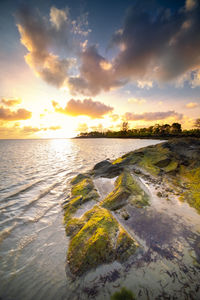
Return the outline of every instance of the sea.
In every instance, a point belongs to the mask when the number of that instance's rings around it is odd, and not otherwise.
[[[79,173],[90,170],[98,162],[105,159],[114,159],[130,151],[143,147],[161,142],[157,140],[133,139],[38,139],[34,140],[0,140],[0,300],[57,299],[73,299],[73,295],[69,293],[70,283],[66,276],[66,254],[69,241],[65,234],[62,205],[68,196],[70,191],[69,180]]]

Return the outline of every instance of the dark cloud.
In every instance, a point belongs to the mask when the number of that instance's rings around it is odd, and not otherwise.
[[[141,114],[137,114],[128,112],[124,115],[124,119],[128,121],[137,121],[141,120],[146,121],[154,121],[168,119],[166,118],[172,117],[178,120],[181,120],[183,116],[183,115],[174,111],[169,111],[165,112],[146,112]]]
[[[186,5],[173,10],[163,7],[156,1],[136,1],[135,5],[129,10],[124,22],[123,27],[115,33],[112,39],[112,45],[118,45],[120,50],[117,56],[113,59],[112,64],[99,54],[95,46],[90,46],[82,53],[81,58],[80,76],[69,79],[69,85],[72,93],[78,92],[87,95],[95,95],[103,90],[108,91],[113,88],[121,86],[131,80],[139,81],[142,88],[143,82],[148,82],[154,80],[165,82],[178,78],[187,72],[196,71],[200,68],[200,58],[199,54],[200,50],[200,7],[195,0],[187,0]]]
[[[91,46],[81,53],[81,60],[80,75],[77,77],[70,77],[68,83],[69,87],[72,94],[80,93],[86,95],[94,95],[98,94],[101,90],[108,91],[114,87],[118,87],[124,84],[126,82],[117,79],[111,63],[110,63],[103,57],[98,53],[96,46]]]
[[[73,116],[78,116],[83,115],[88,116],[92,118],[102,118],[104,115],[109,113],[113,111],[113,108],[102,103],[98,101],[93,101],[91,98],[82,100],[76,100],[72,99],[68,101],[65,108],[60,107],[58,103],[52,100],[52,104],[56,112]]]
[[[11,111],[10,109],[0,106],[0,119],[6,121],[24,120],[31,118],[32,114],[31,112],[27,110],[22,108],[15,111]]]
[[[1,99],[1,103],[6,106],[14,106],[22,102],[21,101],[20,99],[3,99],[5,98]]]
[[[174,79],[188,71],[198,69],[200,65],[200,58],[199,54],[200,50],[200,8],[196,1],[189,0],[187,6],[195,8],[188,10],[183,8],[173,11],[158,6],[152,7],[146,6],[143,1],[137,1],[128,14],[122,29],[117,32],[113,37],[113,43],[121,47],[121,51],[115,59],[114,66],[118,78],[129,78],[140,79],[145,78],[156,79],[166,81]],[[191,2],[196,2],[196,4],[192,6]]]

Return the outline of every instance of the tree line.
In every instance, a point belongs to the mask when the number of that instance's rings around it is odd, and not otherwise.
[[[154,126],[139,128],[134,128],[130,129],[129,124],[128,122],[123,122],[121,125],[121,129],[118,131],[113,131],[109,130],[105,131],[100,131],[82,132],[76,137],[81,138],[160,138],[183,137],[200,137],[200,119],[196,119],[194,126],[194,128],[189,130],[182,130],[181,124],[179,123],[173,123],[172,125],[166,124],[162,125],[158,124],[155,124]]]

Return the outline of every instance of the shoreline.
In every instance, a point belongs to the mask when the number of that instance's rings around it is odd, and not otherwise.
[[[71,223],[65,218],[67,232],[71,241],[70,256],[68,253],[68,277],[73,269],[73,278],[81,287],[83,281],[86,294],[96,293],[98,300],[102,295],[102,286],[101,281],[114,272],[118,275],[110,280],[106,285],[111,294],[122,287],[122,282],[126,282],[126,287],[131,289],[139,298],[144,296],[144,291],[137,286],[139,277],[144,287],[145,293],[151,294],[150,300],[160,296],[159,291],[164,282],[168,282],[164,291],[170,298],[175,295],[181,297],[186,293],[185,285],[190,284],[190,292],[198,294],[196,283],[190,270],[192,265],[197,275],[200,265],[200,225],[198,212],[199,208],[193,208],[187,203],[180,202],[179,197],[186,193],[187,197],[187,188],[183,181],[180,186],[174,180],[180,177],[182,165],[191,162],[190,170],[195,157],[197,168],[199,164],[199,140],[193,139],[179,139],[139,149],[128,153],[113,161],[106,160],[99,163],[90,171],[84,174],[80,174],[72,180],[72,192],[71,197],[64,209],[66,215],[71,218]],[[138,245],[137,251],[127,252],[126,243],[119,244],[123,249],[120,255],[126,253],[126,261],[121,260],[114,255],[117,246],[106,246],[102,253],[98,254],[99,248],[92,244],[88,247],[85,243],[85,239],[95,239],[89,232],[93,232],[93,218],[97,218],[98,210],[101,214],[108,213],[103,222],[112,215],[114,219],[109,225],[117,231],[116,237],[109,231],[107,227],[103,227],[112,240],[118,236],[122,226],[126,238],[131,238],[133,245]],[[87,213],[84,209],[81,215],[75,213],[86,203],[92,199],[96,201]],[[84,268],[84,261],[89,253],[93,255],[101,255],[95,263],[88,261]],[[161,275],[163,259],[166,265],[172,265],[166,269],[167,276]],[[184,273],[182,269],[182,264],[190,276],[183,279]],[[177,280],[172,279],[171,269],[175,270]],[[113,258],[106,257],[105,251],[111,251]],[[143,197],[148,194],[148,204]],[[152,274],[158,278],[152,282]],[[85,237],[80,244],[83,231]],[[100,237],[96,236],[97,245]],[[95,229],[99,230],[101,222]],[[178,251],[181,243],[183,249]],[[144,272],[144,278],[141,277],[141,272]],[[92,195],[88,200],[86,195]],[[134,284],[128,283],[134,279]],[[74,270],[74,261],[77,265]],[[157,276],[153,273],[155,269]],[[183,256],[183,250],[186,251]]]

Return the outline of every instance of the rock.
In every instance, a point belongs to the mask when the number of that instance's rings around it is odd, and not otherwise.
[[[91,269],[96,267],[103,263],[108,263],[115,260],[122,261],[126,260],[130,255],[134,254],[138,246],[135,240],[125,231],[121,227],[116,220],[108,210],[101,207],[96,206],[86,213],[78,223],[76,227],[80,225],[81,230],[76,230],[76,234],[74,234],[70,242],[68,253],[68,261],[71,273],[79,276]],[[72,232],[74,233],[74,228],[72,228]]]
[[[129,203],[137,207],[142,207],[148,205],[148,197],[146,193],[142,190],[138,184],[133,178],[130,172],[126,170],[126,171],[122,172],[120,176],[116,179],[115,184],[115,188],[101,203],[102,206],[107,208],[111,210],[116,210],[124,206],[129,200]]]
[[[135,174],[140,175],[141,173],[142,172],[138,169],[135,169],[133,170]]]
[[[89,178],[89,175],[87,174],[80,174],[82,173],[79,174],[76,176],[71,180],[71,184],[73,184],[73,185],[78,183],[82,181],[84,179]]]
[[[121,215],[122,216],[124,220],[128,220],[130,217],[130,215],[126,212],[128,211],[124,210]]]
[[[158,192],[157,195],[158,197],[162,197],[162,193],[160,192]]]
[[[114,165],[110,162],[108,160],[104,160],[94,166],[93,171],[94,176],[98,176],[102,177],[111,178],[118,176],[123,170],[123,167],[118,165],[119,164],[114,164]]]
[[[155,163],[156,166],[160,168],[163,168],[169,165],[171,161],[171,159],[167,158],[162,160],[161,160]]]

